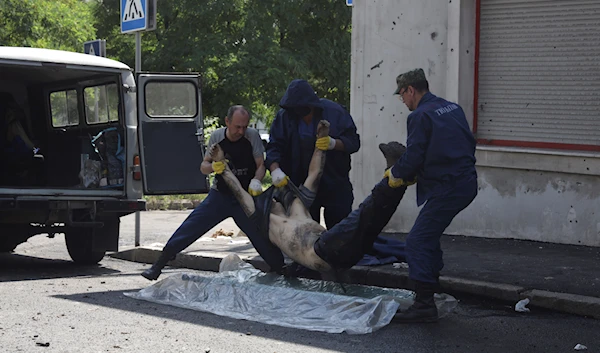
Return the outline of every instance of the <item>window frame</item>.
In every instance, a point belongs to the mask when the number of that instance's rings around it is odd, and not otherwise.
[[[48,92],[47,98],[49,115],[49,123],[52,129],[67,129],[74,128],[80,126],[82,121],[81,116],[81,112],[79,98],[80,94],[77,86],[70,85],[61,88],[51,89]],[[55,93],[60,93],[64,92],[66,94],[70,91],[75,91],[77,105],[76,110],[77,110],[78,120],[76,124],[72,124],[62,125],[58,126],[54,125],[54,119],[51,96]],[[66,97],[67,109],[67,120],[68,118],[68,97]]]
[[[548,150],[576,151],[589,152],[600,152],[600,145],[577,144],[567,143],[529,141],[503,139],[487,139],[477,138],[478,125],[479,77],[480,73],[479,66],[480,51],[481,29],[481,0],[475,0],[475,44],[474,57],[474,86],[473,109],[473,116],[472,131],[477,139],[477,144],[483,146],[491,146],[513,148],[528,148]]]
[[[185,115],[153,115],[148,112],[148,98],[147,89],[148,85],[155,83],[162,84],[168,83],[175,84],[190,84],[196,92],[196,88],[192,84],[188,82],[180,82],[172,81],[174,82],[155,80],[151,79],[143,85],[144,95],[143,108],[144,106],[144,113],[151,119],[163,119],[167,120],[178,119],[191,119],[195,118],[200,114],[201,110],[200,104],[197,92],[193,93],[195,108],[193,114]]]
[[[118,123],[121,119],[122,114],[121,109],[122,104],[119,83],[113,80],[103,80],[99,81],[93,81],[89,84],[87,80],[82,86],[81,91],[83,105],[84,119],[83,119],[86,126],[100,126],[106,124],[111,124]],[[115,84],[117,95],[117,120],[110,120],[110,114],[108,121],[100,122],[89,122],[87,115],[87,109],[85,91],[88,88],[92,88],[100,86],[107,87],[112,84]]]

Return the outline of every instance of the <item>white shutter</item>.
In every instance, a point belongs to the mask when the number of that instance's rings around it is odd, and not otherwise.
[[[600,0],[481,0],[480,13],[478,116],[477,138],[481,139],[590,145],[600,146]]]

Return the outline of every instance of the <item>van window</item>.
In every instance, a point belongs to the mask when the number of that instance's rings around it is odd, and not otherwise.
[[[89,124],[97,124],[118,121],[118,107],[119,99],[117,86],[114,82],[110,84],[86,87],[84,90],[84,99],[86,118],[86,122]]]
[[[79,113],[77,105],[77,91],[73,89],[72,90],[58,91],[50,93],[50,102],[52,118],[52,126],[56,127],[75,126],[79,124]]]
[[[197,90],[195,86],[189,82],[148,82],[145,86],[145,106],[146,114],[152,118],[187,117],[195,117],[198,111]]]

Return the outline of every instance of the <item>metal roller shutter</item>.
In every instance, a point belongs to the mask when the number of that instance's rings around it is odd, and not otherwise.
[[[478,78],[477,139],[518,141],[600,146],[600,0],[480,0],[479,73]]]

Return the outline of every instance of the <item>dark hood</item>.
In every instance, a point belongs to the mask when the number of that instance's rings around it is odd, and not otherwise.
[[[279,104],[281,108],[285,109],[299,107],[312,107],[323,108],[321,101],[314,91],[314,90],[306,80],[300,79],[295,79],[289,84],[287,89]]]

